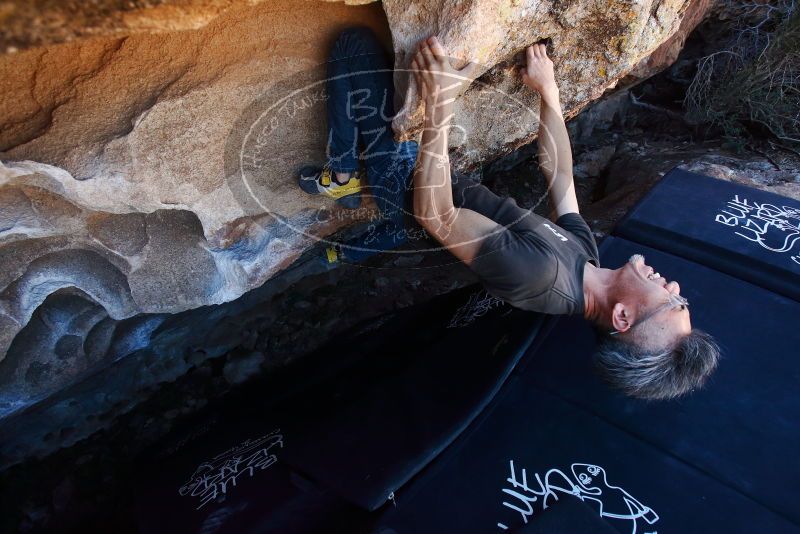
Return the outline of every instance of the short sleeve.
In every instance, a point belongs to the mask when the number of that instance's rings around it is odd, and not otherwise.
[[[557,276],[558,266],[554,256],[546,244],[536,237],[533,233],[524,231],[520,232],[504,228],[487,237],[470,266],[471,270],[479,277],[489,293],[512,304],[534,297],[550,290]]]
[[[567,213],[558,218],[556,222],[558,226],[571,233],[577,238],[591,259],[595,266],[599,266],[599,255],[596,242],[590,228],[580,214],[572,212],[573,213]]]

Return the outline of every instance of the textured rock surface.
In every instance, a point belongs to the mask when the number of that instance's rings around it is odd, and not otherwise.
[[[6,413],[17,406],[12,403],[39,402],[25,410],[19,410],[0,419],[0,471],[31,456],[45,456],[58,449],[71,446],[119,418],[153,395],[189,380],[196,385],[157,403],[157,411],[167,419],[159,430],[143,423],[141,440],[129,447],[140,447],[170,428],[178,409],[185,415],[258,373],[269,374],[320,347],[332,335],[339,334],[351,327],[368,329],[380,324],[380,316],[476,281],[469,269],[457,262],[444,263],[434,254],[411,254],[399,257],[374,257],[369,265],[347,265],[328,271],[312,257],[321,250],[312,250],[266,283],[235,301],[174,314],[142,314],[120,321],[109,318],[105,311],[77,292],[54,292],[35,312],[30,324],[20,333],[0,368],[5,378],[0,382],[0,407]],[[76,381],[89,367],[93,371],[90,379]],[[120,358],[108,366],[111,355]]]
[[[495,2],[476,0],[437,0],[430,2],[411,2],[387,0],[384,5],[392,32],[396,57],[396,69],[408,68],[414,44],[434,31],[454,58],[469,59],[482,65],[482,75],[457,104],[456,120],[468,135],[452,136],[451,147],[459,157],[460,165],[470,165],[509,151],[533,139],[538,125],[538,98],[522,85],[514,66],[522,64],[524,47],[549,38],[565,115],[570,118],[636,68],[636,76],[646,77],[668,65],[675,58],[661,53],[660,61],[642,62],[648,55],[679,31],[684,12],[694,4],[691,21],[682,31],[683,36],[698,23],[710,5],[704,0],[573,0],[566,1],[506,0]],[[418,132],[424,110],[419,101],[414,83],[409,84],[406,75],[396,77],[397,94],[404,94],[404,104],[393,124],[398,137],[410,137]]]
[[[629,74],[636,78],[644,78],[674,62],[683,48],[690,33],[695,29],[714,6],[714,0],[695,0],[687,6],[677,31],[673,34],[655,50],[641,61]]]
[[[7,0],[0,2],[0,52],[12,53],[34,46],[40,46],[70,41],[77,38],[117,34],[124,35],[136,32],[156,32],[199,29],[234,7],[260,4],[266,0],[93,0],[89,2],[78,0]],[[367,4],[376,0],[324,0],[352,5]]]
[[[51,293],[67,291],[113,322],[143,314],[171,313],[232,300],[277,274],[315,241],[315,236],[328,234],[353,220],[336,216],[333,204],[297,193],[292,176],[299,166],[322,158],[325,139],[316,115],[323,103],[300,109],[283,126],[290,132],[272,137],[261,150],[274,156],[258,186],[268,194],[257,205],[233,174],[241,148],[236,145],[267,107],[290,87],[322,75],[321,65],[336,33],[349,25],[368,25],[389,40],[380,6],[351,7],[340,3],[276,2],[248,7],[246,2],[221,2],[227,7],[197,31],[142,32],[127,36],[106,36],[0,56],[0,146],[5,164],[0,164],[0,255],[3,267],[0,277],[0,355],[4,356],[17,335]],[[98,358],[94,356],[71,361],[71,373],[32,356],[52,353],[46,339],[61,340],[61,325],[47,335],[28,333],[17,340],[13,358],[0,362],[0,414],[57,389]],[[86,324],[80,327],[86,337],[103,325]],[[265,207],[281,213],[281,222],[265,213]]]
[[[184,345],[192,325],[169,321],[170,315],[207,305],[230,302],[276,276],[321,238],[352,226],[370,214],[338,212],[331,203],[298,193],[292,176],[301,165],[322,160],[324,153],[322,63],[337,32],[351,25],[369,25],[395,50],[397,66],[403,68],[419,38],[436,32],[456,57],[476,59],[486,70],[458,104],[457,122],[463,135],[453,135],[453,153],[457,166],[466,167],[504,154],[534,138],[538,99],[520,84],[513,68],[525,46],[544,38],[550,38],[567,115],[572,116],[635,68],[641,77],[664,66],[659,60],[644,64],[643,58],[678,31],[683,11],[700,0],[463,1],[412,2],[395,0],[364,6],[309,1],[199,0],[60,2],[0,2],[3,53],[0,57],[0,185],[0,416],[45,398],[128,353],[172,354]],[[406,111],[395,124],[401,134],[414,135],[420,111],[402,73],[395,78]],[[144,385],[184,373],[188,364],[169,360],[149,366]],[[213,312],[204,312],[207,324],[213,324]],[[110,394],[107,405],[123,402]],[[273,356],[268,347],[262,352],[267,361]],[[242,373],[230,368],[234,382]]]

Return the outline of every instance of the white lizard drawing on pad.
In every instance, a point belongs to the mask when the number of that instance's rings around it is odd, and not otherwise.
[[[637,534],[640,518],[650,526],[659,520],[658,514],[649,507],[643,504],[622,488],[608,483],[605,469],[594,464],[576,463],[571,464],[571,477],[559,469],[549,469],[542,478],[537,472],[529,485],[526,469],[516,472],[513,460],[509,460],[510,475],[506,480],[512,487],[501,489],[505,495],[512,497],[513,502],[503,501],[503,506],[518,512],[525,523],[534,515],[537,504],[541,504],[541,510],[546,510],[551,503],[550,499],[557,501],[559,496],[568,495],[584,501],[596,503],[599,516],[608,519],[631,521],[631,534]],[[499,521],[496,526],[505,531],[509,526]],[[658,534],[654,531],[643,534]]]

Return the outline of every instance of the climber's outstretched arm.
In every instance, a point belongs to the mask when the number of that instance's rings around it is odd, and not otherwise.
[[[414,182],[413,204],[415,218],[424,229],[453,254],[468,265],[472,263],[487,235],[502,228],[496,222],[474,211],[464,208],[457,208],[453,205],[450,164],[448,153],[448,137],[455,99],[463,88],[470,83],[468,67],[457,71],[451,66],[445,50],[433,36],[422,42],[420,48],[411,65],[426,108],[423,133],[413,178]]]
[[[536,44],[529,47],[526,52],[527,65],[521,69],[524,84],[541,95],[540,118],[538,141],[539,165],[548,183],[550,196],[557,218],[566,213],[578,213],[579,209],[574,185],[571,148],[569,137],[562,114],[558,88],[555,82],[553,62],[547,57],[545,44]]]

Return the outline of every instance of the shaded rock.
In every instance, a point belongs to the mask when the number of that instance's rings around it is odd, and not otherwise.
[[[85,295],[60,291],[51,295],[35,312],[34,320],[16,338],[10,348],[7,357],[0,362],[0,391],[5,402],[23,405],[51,391],[64,387],[86,369],[80,360],[83,356],[82,342],[84,329],[89,330],[91,325],[108,316],[105,310]],[[3,412],[16,407],[12,404],[8,404]],[[83,316],[83,321],[73,321],[73,318]]]
[[[87,228],[89,235],[110,249],[124,256],[131,256],[140,252],[147,243],[148,239],[146,230],[144,214],[134,213],[114,215],[103,213],[91,215],[87,220]]]
[[[132,271],[129,278],[132,296],[142,306],[159,312],[174,312],[204,304],[219,290],[222,284],[222,279],[212,255],[202,245],[202,228],[194,213],[178,210],[160,210],[147,216],[147,231],[149,242],[146,258],[139,267]],[[165,301],[164,296],[169,294],[174,295],[173,299]]]
[[[83,346],[85,354],[89,363],[92,364],[103,359],[109,353],[109,349],[111,345],[116,327],[116,321],[109,317],[106,317],[94,325],[89,329],[83,342]]]
[[[5,53],[13,54],[32,46],[39,46],[69,41],[82,37],[92,37],[117,34],[122,35],[139,32],[160,32],[197,29],[206,26],[220,16],[235,8],[259,3],[265,0],[196,0],[189,2],[178,0],[94,0],[90,2],[38,0],[6,0],[0,6],[0,19],[4,23],[0,35],[0,54]],[[369,3],[376,0],[337,0],[349,5],[357,5]]]
[[[20,188],[2,187],[0,190],[0,205],[4,206],[0,214],[0,232],[6,232],[19,226],[27,220],[35,220],[35,216],[30,202],[28,198]]]
[[[66,360],[73,359],[79,356],[82,348],[83,340],[82,338],[76,335],[65,335],[56,342],[54,349],[54,353],[60,358]]]
[[[355,7],[323,2],[165,1],[144,4],[105,0],[99,3],[59,5],[41,1],[4,3],[5,44],[19,50],[0,57],[0,157],[18,161],[0,167],[0,201],[8,206],[0,220],[0,252],[9,261],[0,288],[5,304],[0,310],[13,330],[2,334],[0,353],[50,291],[70,286],[81,289],[118,320],[139,313],[174,312],[235,299],[287,267],[319,238],[356,224],[365,218],[336,216],[327,200],[298,193],[293,175],[302,164],[322,161],[326,139],[318,118],[324,114],[323,63],[335,34],[346,26],[370,26],[395,49],[398,93],[407,103],[395,122],[401,135],[414,135],[421,111],[402,71],[418,39],[436,32],[456,57],[477,59],[484,67],[483,75],[459,102],[456,121],[465,135],[452,136],[454,165],[464,167],[498,156],[534,138],[538,97],[522,86],[513,69],[524,46],[549,37],[568,117],[609,88],[680,28],[682,13],[692,4],[696,15],[705,9],[699,0],[607,4],[592,0],[542,3],[438,0],[432,4],[387,0],[381,5]],[[648,67],[648,73],[665,66],[657,61]],[[25,294],[36,280],[36,296]],[[299,88],[296,98],[280,100]],[[400,266],[417,260],[397,258]],[[40,283],[46,276],[60,280]]]
[[[0,320],[0,357],[46,293],[21,305],[24,294],[7,288],[31,273],[31,262],[49,253],[80,249],[95,252],[126,278],[134,294],[124,310],[112,302],[111,316],[121,318],[144,312],[179,311],[205,304],[229,301],[258,286],[294,261],[320,235],[327,235],[353,220],[317,216],[318,210],[331,210],[332,202],[299,193],[293,185],[296,168],[324,157],[324,137],[317,125],[321,101],[296,113],[286,130],[295,131],[291,146],[278,136],[265,149],[277,157],[253,187],[265,195],[256,202],[237,177],[238,156],[245,133],[286,89],[325,73],[320,66],[337,31],[349,25],[370,25],[389,42],[380,6],[348,7],[338,3],[272,1],[256,7],[251,1],[216,2],[160,2],[164,10],[113,1],[63,6],[49,2],[12,2],[3,4],[4,34],[28,31],[30,44],[62,41],[31,20],[41,16],[66,30],[67,36],[91,35],[97,37],[0,56],[0,158],[36,160],[56,165],[23,161],[0,165],[0,255],[4,268],[0,276]],[[91,295],[94,291],[94,278],[74,273],[66,281]],[[165,216],[145,215],[173,209],[194,218],[192,224],[175,224]],[[138,16],[153,22],[153,27],[131,23]],[[40,283],[38,293],[49,287]]]
[[[177,398],[185,399],[195,395],[207,399],[232,387],[225,377],[225,363],[256,351],[264,355],[264,372],[283,366],[324,344],[333,335],[362,322],[367,323],[395,308],[417,302],[475,281],[474,275],[460,263],[443,266],[434,258],[418,256],[417,269],[392,268],[393,257],[378,258],[377,270],[347,265],[332,271],[311,275],[305,266],[319,264],[308,256],[258,288],[232,302],[216,306],[207,306],[173,315],[142,314],[119,322],[99,314],[95,323],[88,320],[89,300],[68,304],[81,307],[77,313],[67,313],[62,306],[53,306],[54,298],[67,295],[62,292],[51,296],[36,312],[37,316],[19,333],[5,359],[0,362],[0,379],[8,373],[8,380],[0,380],[0,470],[23,459],[49,453],[68,446],[113,423],[122,414],[180,379],[186,389]],[[52,349],[63,336],[83,337],[83,353],[74,362],[71,374],[60,372],[62,361]],[[18,370],[28,370],[40,380],[35,384],[18,375]],[[374,284],[371,279],[381,276],[390,281],[387,285]],[[363,287],[376,287],[375,296],[364,295]],[[164,411],[164,400],[156,403],[159,418]],[[298,301],[314,303],[312,308],[294,306]],[[167,431],[172,424],[165,424],[159,432]],[[144,441],[130,446],[144,446]]]
[[[576,159],[574,167],[574,174],[575,178],[595,177],[600,175],[608,166],[616,151],[616,146],[610,145],[593,150],[582,152]]]
[[[75,490],[75,484],[71,477],[65,477],[59,485],[54,490],[52,494],[52,500],[54,508],[57,512],[62,512],[66,509],[67,505],[72,497]]]
[[[567,124],[570,135],[571,141],[576,146],[593,144],[595,132],[608,131],[612,126],[623,124],[630,108],[629,91],[619,91],[603,98],[585,109],[576,117]]]
[[[225,363],[223,370],[223,375],[228,383],[233,385],[242,383],[259,373],[261,364],[265,361],[265,355],[260,352],[254,351],[243,355],[233,356]]]
[[[0,295],[8,304],[15,317],[21,318],[21,322],[26,322],[30,315],[44,300],[50,294],[60,289],[69,288],[78,288],[106,309],[110,315],[119,318],[130,316],[135,309],[126,277],[118,268],[95,251],[83,249],[67,249],[49,252],[31,261],[22,275],[4,288]]]
[[[679,27],[672,35],[647,57],[642,60],[631,72],[631,76],[638,78],[644,78],[674,62],[683,48],[689,35],[703,20],[714,6],[713,0],[695,0],[688,3]]]

